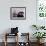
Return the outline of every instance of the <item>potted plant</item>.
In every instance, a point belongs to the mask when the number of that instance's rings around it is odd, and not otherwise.
[[[46,36],[46,33],[44,32],[36,32],[33,34],[37,39],[38,43],[42,43],[40,41],[42,38],[46,38],[43,36]]]

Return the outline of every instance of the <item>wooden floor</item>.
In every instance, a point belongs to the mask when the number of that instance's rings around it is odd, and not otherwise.
[[[30,42],[30,46],[37,46],[37,43],[32,42],[31,44]],[[13,42],[7,44],[9,45],[6,46],[15,46],[15,43],[11,43]],[[4,45],[3,41],[2,44],[0,41],[0,46],[4,46]],[[41,46],[46,46],[46,44],[45,42],[44,45]]]

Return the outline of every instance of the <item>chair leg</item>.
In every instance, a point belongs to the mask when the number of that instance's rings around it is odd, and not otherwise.
[[[7,43],[5,41],[5,46],[7,46]]]
[[[5,34],[5,40],[4,43],[5,41],[5,46],[7,46],[7,34]]]

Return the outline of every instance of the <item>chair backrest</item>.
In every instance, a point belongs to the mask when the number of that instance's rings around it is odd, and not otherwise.
[[[11,34],[19,33],[18,32],[18,27],[14,28],[11,28]]]

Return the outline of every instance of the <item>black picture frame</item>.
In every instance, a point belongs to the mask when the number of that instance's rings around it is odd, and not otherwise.
[[[26,18],[26,7],[10,7],[10,20],[25,20]]]

